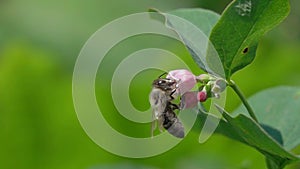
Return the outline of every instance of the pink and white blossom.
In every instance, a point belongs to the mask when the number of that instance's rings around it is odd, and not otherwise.
[[[187,92],[191,90],[196,84],[197,83],[196,78],[196,76],[189,71],[184,69],[180,69],[178,70],[173,70],[168,73],[167,78],[176,80],[178,81],[178,85],[177,94],[182,95]]]

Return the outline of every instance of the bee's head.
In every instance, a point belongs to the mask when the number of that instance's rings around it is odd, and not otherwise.
[[[152,85],[154,86],[152,87],[155,87],[165,91],[172,90],[177,87],[176,86],[177,81],[175,80],[170,79],[166,78],[159,78],[155,80],[154,80]]]

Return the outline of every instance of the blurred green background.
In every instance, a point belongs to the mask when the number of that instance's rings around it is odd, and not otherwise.
[[[98,29],[114,19],[137,12],[145,12],[148,8],[153,7],[166,11],[179,8],[200,7],[210,9],[220,13],[230,0],[166,0],[162,1],[154,0],[122,0],[99,1],[93,0],[86,1],[80,0],[65,1],[49,0],[42,1],[34,0],[21,1],[15,0],[1,0],[0,5],[0,169],[69,169],[132,168],[222,169],[265,169],[264,157],[255,150],[242,144],[219,135],[212,136],[205,144],[198,144],[198,133],[191,133],[177,146],[170,151],[155,157],[140,159],[133,159],[118,157],[102,149],[87,136],[80,125],[73,107],[72,96],[72,72],[77,57],[86,40]],[[269,87],[281,85],[300,86],[300,2],[296,0],[291,0],[291,13],[284,22],[266,35],[261,41],[256,59],[252,64],[236,74],[233,78],[247,96]],[[134,37],[119,44],[109,53],[105,61],[107,65],[116,65],[127,55],[139,49],[154,47],[170,50],[179,55],[190,65],[195,74],[202,73],[192,61],[182,44],[164,37],[152,35]],[[104,114],[108,121],[121,132],[132,136],[149,137],[150,124],[138,124],[132,123],[122,118],[112,105],[110,95],[110,83],[113,70],[102,66],[97,76],[96,85],[96,98],[107,97],[107,100],[101,103],[103,111],[109,110],[110,114]],[[142,111],[150,107],[147,100],[151,82],[160,72],[152,70],[139,74],[132,82],[130,97],[135,106]],[[232,112],[240,103],[236,96],[229,89],[227,99],[227,110]],[[300,164],[294,164],[287,168],[300,168]]]

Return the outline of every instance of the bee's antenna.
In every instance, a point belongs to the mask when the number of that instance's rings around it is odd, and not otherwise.
[[[160,78],[168,73],[166,72],[165,72],[158,77]]]

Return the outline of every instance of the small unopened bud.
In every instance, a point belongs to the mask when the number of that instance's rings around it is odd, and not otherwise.
[[[221,93],[221,89],[220,86],[219,86],[215,84],[215,86],[214,84],[211,90],[213,93]]]
[[[226,80],[221,79],[217,79],[215,82],[215,85],[218,85],[220,89],[220,92],[223,92],[225,89],[227,85],[228,84],[224,81]]]
[[[202,91],[198,92],[197,96],[197,100],[201,102],[202,102],[206,101],[207,97],[207,95],[206,91]]]
[[[210,78],[211,77],[207,74],[201,74],[198,76],[196,76],[196,80],[200,82],[208,82]]]

